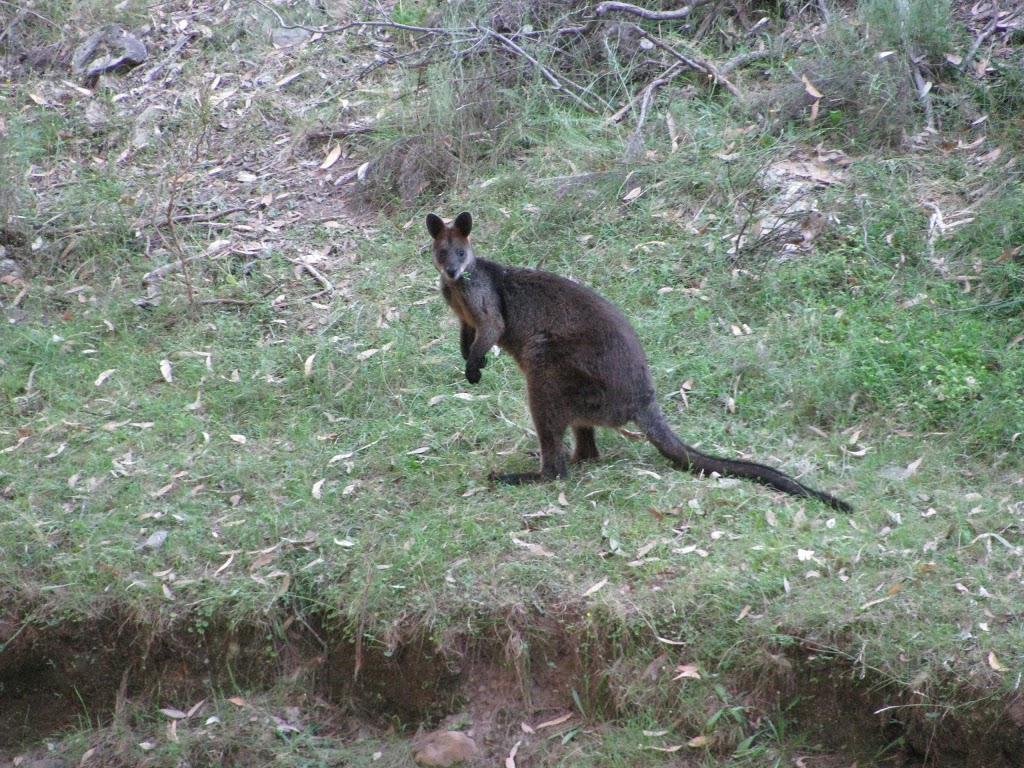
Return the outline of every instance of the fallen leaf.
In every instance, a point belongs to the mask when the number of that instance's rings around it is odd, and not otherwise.
[[[608,584],[608,580],[609,579],[605,578],[595,584],[586,590],[583,594],[583,596],[589,596],[595,593],[604,587]]]
[[[675,646],[683,646],[687,644],[685,641],[680,641],[668,639],[660,636],[655,636],[658,641],[665,644]]]
[[[189,716],[184,712],[180,710],[172,708],[162,708],[157,711],[172,719],[184,719]]]
[[[677,675],[672,678],[673,681],[681,679],[702,679],[697,667],[695,664],[678,665],[676,668]]]
[[[322,498],[322,487],[326,479],[322,479],[313,484],[312,490],[312,494],[313,498],[318,499]]]
[[[162,376],[166,382],[171,383],[173,382],[173,376],[172,365],[170,361],[165,359],[160,362],[159,368]]]
[[[569,713],[549,721],[546,721],[534,727],[535,731],[550,727],[553,727],[564,723],[573,717],[572,713]]]
[[[508,755],[505,760],[505,768],[516,768],[515,757],[517,753],[521,742],[517,742],[511,749]]]
[[[340,158],[342,150],[340,144],[336,144],[330,151],[320,167],[321,170],[326,170],[333,166],[337,161]]]
[[[687,746],[693,748],[697,748],[706,747],[709,743],[709,737],[701,735],[693,738],[687,742]]]
[[[639,197],[642,193],[642,187],[638,186],[628,192],[622,199],[623,202],[629,202]]]
[[[103,384],[117,369],[108,369],[99,374],[99,375],[95,381],[95,386],[99,386]]]
[[[990,651],[988,655],[988,662],[990,667],[995,671],[999,672],[1008,671],[1008,668],[1002,664],[994,652]]]
[[[232,434],[228,437],[236,443],[244,445],[247,441],[247,439],[244,435],[240,434]]]
[[[234,559],[236,553],[232,552],[226,561],[219,567],[218,567],[214,573],[214,576],[218,575],[226,569],[231,565]]]
[[[865,610],[870,607],[882,603],[891,599],[889,596],[884,597],[869,601],[860,606],[861,611]]]
[[[679,751],[683,745],[675,745],[664,747],[652,745],[639,745],[639,749],[642,749],[667,753],[673,753]],[[699,746],[695,744],[689,744],[689,746]],[[705,737],[695,737],[702,740]],[[697,741],[695,739],[690,741]]]
[[[806,75],[802,75],[801,79],[805,86],[805,90],[812,98],[819,99],[823,98],[823,94],[818,91],[815,86],[811,83]]]
[[[308,378],[312,377],[313,371],[313,364],[316,357],[316,352],[307,357],[304,363],[304,375]]]
[[[523,541],[515,537],[512,537],[512,542],[517,545],[526,549],[536,555],[547,557],[556,557],[555,553],[539,544]]]

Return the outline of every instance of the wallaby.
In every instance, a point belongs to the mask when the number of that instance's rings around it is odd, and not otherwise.
[[[566,429],[572,428],[574,440],[572,463],[599,458],[594,434],[596,425],[617,428],[634,421],[661,453],[680,469],[709,474],[713,472],[756,481],[795,496],[815,498],[840,511],[851,512],[853,507],[834,496],[807,487],[785,473],[762,464],[707,455],[682,442],[667,423],[657,403],[650,369],[634,327],[613,304],[592,290],[560,276],[539,270],[506,266],[476,256],[468,239],[473,225],[470,212],[462,212],[449,227],[433,212],[425,218],[443,297],[459,318],[461,353],[466,362],[465,377],[472,384],[479,383],[487,352],[496,344],[516,360],[527,381],[528,404],[540,443],[541,472],[497,475],[491,479],[509,484],[546,481],[567,475]]]

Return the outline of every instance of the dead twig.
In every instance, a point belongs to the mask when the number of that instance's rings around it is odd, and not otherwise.
[[[277,20],[280,27],[284,29],[298,29],[307,31],[317,34],[339,34],[354,28],[377,27],[391,28],[426,34],[463,35],[476,33],[474,29],[469,28],[457,29],[448,29],[433,27],[422,27],[389,21],[360,21],[350,22],[333,27],[314,27],[298,24],[288,24],[276,10],[260,0],[252,0],[272,14]]]
[[[138,228],[149,226],[156,227],[162,227],[185,223],[200,223],[211,222],[232,214],[242,212],[248,212],[248,208],[244,206],[240,206],[218,211],[206,213],[186,214],[181,214],[173,216],[169,218],[159,219],[148,222],[141,222],[134,225]]]
[[[368,133],[373,131],[375,127],[373,123],[353,123],[349,125],[331,129],[311,132],[305,135],[306,142],[329,141],[335,138]]]
[[[655,11],[622,2],[603,2],[594,10],[595,16],[600,17],[614,11],[629,13],[651,21],[660,21],[675,20],[685,18],[691,14],[695,8],[708,4],[712,0],[695,0],[689,4],[670,11]]]
[[[752,63],[764,59],[779,55],[779,51],[774,47],[765,50],[753,51],[742,53],[719,66],[719,71],[723,76],[737,68],[744,67]]]
[[[926,130],[931,133],[936,132],[935,116],[930,96],[932,84],[930,81],[926,81],[918,65],[911,59],[911,68],[914,81],[917,91],[918,98],[921,103],[925,113],[926,123]]]
[[[585,101],[578,95],[565,87],[550,69],[542,64],[521,47],[507,37],[490,29],[484,29],[484,34],[497,40],[507,49],[522,57],[532,64],[552,86],[555,90],[566,94],[586,111],[592,114],[596,114],[597,110]],[[589,92],[581,86],[563,77],[564,80],[578,91],[599,100],[607,108],[611,108],[608,104],[594,94]]]
[[[306,271],[323,286],[323,290],[305,298],[311,300],[334,291],[334,287],[331,281],[317,269],[306,261],[299,259],[294,259],[286,257],[287,260]]]
[[[640,27],[633,24],[634,31],[660,49],[668,53],[690,68],[707,75],[719,86],[725,89],[736,98],[740,96],[738,89],[725,77],[713,63],[705,59],[699,58],[693,55],[685,55]]]
[[[170,274],[184,268],[189,263],[205,258],[206,253],[180,259],[162,266],[145,274],[142,279],[142,284],[147,285],[158,282]]]
[[[205,299],[198,302],[201,305],[227,305],[250,306],[256,304],[256,301],[246,300],[242,300],[222,298],[218,298],[216,299]]]
[[[680,61],[672,65],[659,77],[648,84],[641,93],[637,95],[610,117],[608,122],[618,122],[629,112],[635,108],[637,101],[641,102],[640,112],[634,132],[639,132],[645,120],[654,91],[671,81],[685,67]]]

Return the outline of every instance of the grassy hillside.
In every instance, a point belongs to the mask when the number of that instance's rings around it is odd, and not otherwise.
[[[849,765],[853,760],[988,766],[1019,763],[1024,463],[1024,195],[1019,166],[1024,55],[1020,13],[922,0],[907,5],[878,0],[828,9],[699,6],[681,19],[643,19],[635,10],[538,2],[358,5],[68,4],[0,5],[0,241],[8,260],[0,278],[0,760],[52,758],[68,765],[409,765],[431,729],[465,731],[478,742],[477,764],[560,765]],[[489,472],[534,468],[536,444],[519,369],[504,355],[491,359],[478,386],[464,381],[456,321],[438,295],[423,216],[473,211],[476,252],[501,262],[550,270],[588,284],[623,308],[644,342],[665,414],[683,439],[708,452],[769,463],[855,505],[850,516],[752,484],[675,472],[649,444],[606,430],[597,435],[603,458],[548,486],[490,486]],[[105,23],[118,23],[147,46],[145,61],[91,77],[71,71],[76,47]]]

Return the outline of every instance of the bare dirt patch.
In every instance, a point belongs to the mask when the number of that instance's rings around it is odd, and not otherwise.
[[[61,624],[20,623],[9,616],[0,626],[0,729],[7,758],[35,754],[42,742],[64,732],[86,729],[94,756],[107,765],[137,765],[136,744],[145,744],[154,710],[167,714],[173,724],[156,732],[177,740],[191,729],[210,743],[220,738],[201,704],[220,697],[244,714],[244,724],[286,736],[314,730],[324,743],[349,746],[387,733],[405,742],[411,752],[433,731],[459,731],[474,741],[479,754],[470,764],[500,765],[514,747],[519,765],[544,764],[556,752],[570,750],[574,735],[591,736],[629,716],[628,703],[614,700],[600,684],[615,666],[612,650],[580,652],[582,640],[556,619],[545,619],[517,636],[518,651],[510,652],[509,639],[447,638],[444,647],[422,636],[389,647],[356,647],[349,634],[296,623],[271,643],[265,627],[211,628],[201,636],[179,631],[156,632],[137,623],[111,618]],[[725,686],[755,691],[742,696],[750,712],[786,711],[794,732],[805,733],[816,766],[848,765],[855,759],[881,760],[892,765],[1018,766],[1024,754],[1021,705],[978,704],[958,710],[916,706],[913,692],[891,690],[833,658],[801,650],[760,669],[754,687],[741,674]],[[272,744],[237,752],[233,765],[255,765],[272,753]],[[674,665],[666,664],[650,685],[665,685]],[[174,710],[174,702],[199,702],[194,713]],[[603,714],[600,718],[581,716],[582,711]]]

